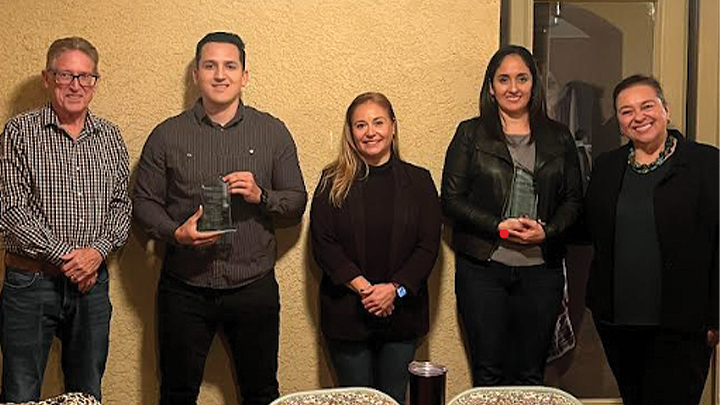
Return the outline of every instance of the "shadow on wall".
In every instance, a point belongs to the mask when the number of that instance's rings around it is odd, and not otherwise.
[[[6,113],[8,119],[24,112],[42,107],[48,101],[46,89],[44,88],[43,79],[41,74],[37,74],[29,76],[23,81],[12,87],[12,91],[8,96],[9,101]],[[42,396],[51,396],[59,394],[63,392],[63,378],[60,365],[59,344],[58,340],[54,339],[48,359],[48,366],[45,371],[44,378],[45,383],[42,390]],[[5,268],[4,267],[4,260],[0,260],[0,280],[4,281]],[[0,246],[0,257],[4,257],[5,254],[4,247]],[[2,360],[0,355],[0,368],[2,365]]]
[[[152,241],[133,221],[128,241],[118,256],[118,263],[117,282],[127,298],[127,309],[133,311],[141,326],[140,333],[139,349],[141,354],[140,379],[141,404],[156,404],[159,397],[159,379],[157,342],[156,293],[164,251],[164,244]],[[137,173],[137,163],[131,168],[130,191],[134,185]]]
[[[457,305],[455,305],[455,309],[457,322],[456,324],[461,338],[461,342],[463,346],[466,362],[470,371],[472,370],[472,364],[470,354],[470,348],[468,344],[467,332],[466,331],[460,314],[457,309]],[[452,242],[453,226],[452,220],[445,218],[443,224],[442,243],[449,246],[454,256],[454,251],[452,248]],[[455,267],[449,270],[455,272]],[[455,295],[453,293],[453,299],[455,299]],[[456,263],[454,259],[452,263]]]
[[[317,379],[321,388],[330,388],[338,386],[337,379],[331,364],[329,350],[320,328],[320,316],[319,287],[323,275],[322,271],[315,261],[313,256],[312,245],[312,237],[306,238],[306,245],[305,250],[308,275],[306,278],[305,293],[306,307],[308,310],[314,331],[316,331],[316,346],[317,353],[316,357],[319,363]]]
[[[37,74],[29,77],[17,85],[12,87],[12,93],[10,94],[7,113],[7,117],[9,118],[24,112],[41,107],[47,100],[47,95],[41,74]]]
[[[183,104],[185,109],[189,109],[193,106],[200,96],[199,92],[194,82],[193,73],[195,69],[195,60],[193,57],[187,65],[186,71],[184,76],[185,84],[184,102]]]
[[[440,246],[437,259],[428,280],[429,308],[429,331],[428,335],[420,340],[420,345],[417,350],[414,358],[419,361],[434,361],[431,357],[428,336],[436,327],[440,305],[440,296],[442,289],[443,274],[445,270],[444,265],[445,261],[443,244],[448,243],[451,232],[451,229],[443,223],[441,231],[441,237]]]

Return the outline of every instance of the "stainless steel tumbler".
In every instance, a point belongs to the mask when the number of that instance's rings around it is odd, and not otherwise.
[[[422,362],[414,361],[409,364],[408,369],[410,374],[409,387],[409,405],[445,405],[445,397],[446,379],[447,367],[427,361]]]

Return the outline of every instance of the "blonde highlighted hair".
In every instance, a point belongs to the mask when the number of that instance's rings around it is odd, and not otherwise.
[[[354,181],[366,178],[369,172],[368,164],[358,149],[352,134],[352,118],[357,108],[365,103],[373,103],[385,109],[393,123],[392,151],[399,159],[399,148],[397,122],[392,105],[385,95],[375,92],[367,92],[357,96],[350,104],[346,112],[342,138],[338,157],[330,164],[324,168],[319,190],[323,191],[326,187],[330,187],[329,196],[329,201],[332,206],[340,208],[347,197]]]

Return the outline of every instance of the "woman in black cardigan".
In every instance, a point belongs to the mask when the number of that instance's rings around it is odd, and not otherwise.
[[[586,213],[595,252],[588,288],[588,306],[592,311],[609,362],[626,405],[647,404],[697,405],[701,396],[708,370],[711,348],[717,341],[718,315],[718,149],[684,140],[678,131],[668,129],[669,111],[659,83],[651,77],[634,75],[617,84],[614,93],[615,108],[621,131],[630,140],[627,145],[600,156],[594,167],[586,201]]]
[[[408,375],[407,366],[413,359],[418,339],[426,334],[429,328],[427,280],[436,261],[440,238],[440,206],[435,186],[428,171],[399,159],[396,120],[390,101],[380,93],[364,93],[355,98],[347,110],[340,156],[324,170],[313,199],[310,224],[314,256],[323,273],[320,289],[321,311],[321,329],[328,343],[340,386],[370,386],[388,393],[400,403],[404,403]]]

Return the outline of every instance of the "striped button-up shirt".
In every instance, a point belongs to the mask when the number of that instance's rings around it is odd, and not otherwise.
[[[294,142],[285,125],[275,117],[247,106],[240,105],[234,118],[224,126],[216,125],[207,116],[199,100],[194,107],[165,121],[153,130],[145,144],[139,164],[133,195],[134,217],[151,237],[167,242],[163,271],[190,285],[220,289],[234,288],[251,283],[273,270],[277,254],[273,219],[299,219],[304,211],[307,197]],[[255,182],[267,192],[267,205],[248,204],[239,194],[231,196],[231,217],[236,232],[225,234],[220,241],[209,247],[197,248],[177,245],[173,232],[194,213],[202,202],[201,186],[217,183],[219,177],[237,171],[253,172]]]
[[[59,265],[63,263],[61,256],[77,248],[93,247],[104,257],[124,244],[128,236],[131,211],[131,203],[127,191],[129,175],[129,157],[119,129],[112,123],[88,112],[83,129],[75,141],[61,126],[58,117],[50,105],[16,116],[7,123],[0,137],[0,228],[8,251]]]

